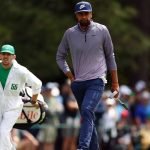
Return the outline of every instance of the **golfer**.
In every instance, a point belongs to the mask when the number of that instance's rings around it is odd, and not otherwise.
[[[94,120],[95,122],[95,109],[99,102],[103,93],[106,81],[107,70],[110,74],[111,80],[111,88],[112,92],[115,91],[119,92],[119,87],[117,71],[117,67],[115,59],[113,46],[110,34],[106,26],[93,21],[92,18],[92,7],[90,3],[85,1],[81,1],[76,4],[74,10],[75,16],[77,20],[77,24],[74,26],[66,30],[58,48],[56,56],[56,60],[60,68],[64,73],[72,82],[71,87],[79,106],[81,117],[82,118],[81,122],[81,126],[79,138],[78,150],[99,150],[99,143],[96,130]],[[72,73],[67,61],[66,57],[70,50],[73,66],[73,71]],[[115,96],[117,99],[118,93]]]

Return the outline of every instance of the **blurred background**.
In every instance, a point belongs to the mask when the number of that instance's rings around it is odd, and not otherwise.
[[[56,63],[55,58],[56,52],[61,39],[66,29],[76,24],[76,21],[74,15],[74,6],[79,0],[24,0],[0,0],[0,46],[8,43],[14,45],[16,52],[18,62],[25,66],[40,78],[43,83],[43,95],[46,102],[54,86],[57,90],[52,95],[53,99],[58,99],[48,106],[53,108],[53,104],[60,107],[51,112],[55,119],[53,120],[54,126],[47,130],[51,133],[48,136],[47,146],[40,148],[46,150],[60,149],[70,143],[70,139],[68,137],[72,131],[64,129],[64,124],[71,124],[77,129],[73,135],[71,141],[76,144],[76,138],[77,140],[80,121],[77,107],[71,92],[68,86],[69,84],[64,75],[59,69]],[[140,1],[138,0],[87,0],[92,3],[93,11],[93,20],[107,26],[110,32],[114,46],[118,68],[120,86],[121,85],[126,87],[120,95],[120,98],[124,100],[129,105],[130,111],[121,113],[123,109],[119,109],[118,115],[122,116],[129,119],[128,123],[130,129],[128,133],[134,132],[130,136],[126,136],[128,140],[127,140],[125,145],[131,145],[124,148],[127,149],[131,148],[136,150],[145,149],[140,145],[136,143],[142,143],[141,129],[146,123],[149,116],[149,110],[146,114],[144,110],[149,109],[149,103],[150,99],[149,95],[150,79],[150,20],[149,22],[150,14],[149,8],[150,6],[150,0],[144,0]],[[47,132],[44,131],[38,134],[38,140],[34,139],[37,135],[33,134],[33,132],[21,133],[21,135],[29,135],[35,145],[42,142],[47,139],[43,137]],[[111,104],[105,103],[107,93],[104,97],[104,104],[101,104],[98,109],[100,112],[100,118],[108,111],[107,106],[113,105],[116,109],[117,103]],[[113,145],[114,139],[109,141],[108,135],[102,140],[103,149],[110,149],[105,145]],[[116,141],[116,134],[118,130],[123,123],[119,123],[121,118],[112,120],[117,122],[115,122],[116,133],[113,133]],[[63,150],[73,150],[76,148],[72,148],[63,148]],[[106,87],[106,93],[110,87],[109,82]],[[54,83],[49,87],[47,83]],[[72,103],[67,104],[70,98]],[[25,149],[29,150],[28,146],[21,150]],[[40,146],[33,146],[33,149],[38,147]],[[71,63],[70,58],[67,60]],[[136,138],[131,139],[134,135]],[[70,115],[74,119],[70,119]],[[150,144],[150,139],[147,143]],[[123,150],[120,147],[119,150]],[[149,146],[145,148],[146,150]]]
[[[7,43],[14,45],[16,49],[17,58],[20,63],[26,66],[36,74],[44,83],[51,80],[61,82],[64,78],[63,74],[58,68],[56,64],[55,57],[58,45],[62,37],[65,30],[70,27],[74,25],[76,22],[74,15],[74,5],[79,1],[75,0],[41,0],[28,0],[24,1],[20,0],[0,0],[1,5],[0,6],[1,13],[0,16],[0,45]],[[149,82],[150,76],[150,67],[149,63],[150,47],[150,20],[149,22],[150,14],[149,8],[150,4],[150,0],[141,0],[143,1],[135,0],[89,0],[93,7],[93,19],[98,22],[106,25],[110,31],[114,45],[116,56],[117,61],[118,65],[119,77],[121,83],[126,83],[132,85],[139,79],[143,79]]]

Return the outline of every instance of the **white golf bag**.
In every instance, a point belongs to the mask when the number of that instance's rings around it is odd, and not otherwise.
[[[22,112],[15,125],[14,124],[14,128],[20,129],[24,130],[29,128],[36,124],[41,124],[46,118],[46,114],[48,106],[47,105],[44,101],[43,97],[40,93],[38,96],[38,106],[31,103],[32,92],[31,88],[27,87],[22,91],[21,91],[20,95],[22,98],[23,103],[24,101],[24,105],[22,111]]]

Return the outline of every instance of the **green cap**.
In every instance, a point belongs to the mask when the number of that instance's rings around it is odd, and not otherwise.
[[[13,55],[15,54],[15,50],[13,46],[8,44],[4,45],[1,47],[1,53],[9,53]]]

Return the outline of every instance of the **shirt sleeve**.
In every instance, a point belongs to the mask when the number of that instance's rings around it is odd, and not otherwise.
[[[32,89],[32,93],[33,95],[38,94],[41,92],[41,88],[42,84],[41,80],[39,79],[32,73],[27,69],[26,74],[26,82],[29,87],[30,85]]]
[[[104,46],[103,44],[104,48],[105,55],[107,67],[108,70],[117,70],[117,67],[115,59],[114,50],[114,49],[111,37],[109,32],[106,26],[104,26]]]
[[[70,71],[69,65],[68,64],[66,60],[66,56],[67,58],[69,48],[68,43],[68,29],[64,34],[64,35],[59,45],[56,56],[56,61],[60,69],[65,73],[69,71]]]

